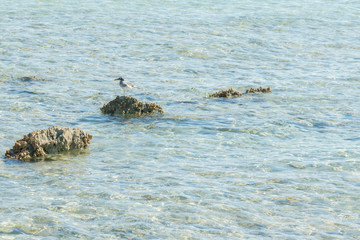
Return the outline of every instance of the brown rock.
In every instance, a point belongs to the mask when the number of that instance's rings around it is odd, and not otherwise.
[[[136,98],[128,96],[120,96],[122,97],[117,96],[115,99],[106,104],[100,109],[102,113],[106,114],[123,116],[124,117],[140,117],[157,113],[163,113],[163,111],[162,107],[154,103],[151,103],[139,102]]]
[[[271,88],[270,87],[266,88],[262,88],[260,85],[260,87],[255,89],[253,88],[247,89],[246,92],[248,94],[263,93],[271,92]]]
[[[21,139],[16,141],[16,142],[12,149],[6,151],[5,156],[7,158],[13,158],[25,161],[32,161],[39,157],[44,156],[48,154],[57,153],[74,149],[86,149],[90,143],[93,136],[82,130],[75,128],[74,129],[64,128],[58,126],[54,126],[47,129],[35,131],[30,133],[26,135]]]
[[[225,90],[219,91],[215,93],[209,95],[209,97],[221,97],[225,98],[234,97],[238,97],[242,96],[242,93],[235,91],[231,88],[227,90]]]

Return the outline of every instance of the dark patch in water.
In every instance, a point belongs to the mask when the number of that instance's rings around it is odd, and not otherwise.
[[[20,78],[19,79],[19,80],[25,82],[40,81],[48,81],[45,79],[39,78],[35,76],[25,76]]]
[[[360,137],[356,138],[348,138],[344,140],[353,141],[360,141]]]

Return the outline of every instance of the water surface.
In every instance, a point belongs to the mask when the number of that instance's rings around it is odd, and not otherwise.
[[[355,239],[359,237],[360,148],[360,46],[360,4],[356,1],[229,1],[222,3],[215,1],[112,1],[3,1],[0,10],[0,151],[3,155],[16,141],[29,132],[55,125],[83,129],[94,135],[89,150],[51,156],[52,161],[26,163],[0,158],[0,239],[57,239],[61,238],[100,239],[241,239]],[[113,80],[121,75],[138,86],[129,93],[141,101],[154,102],[163,106],[165,115],[133,119],[124,119],[100,114],[100,107],[123,92]],[[249,95],[234,99],[209,99],[207,94],[230,87],[243,93],[248,87],[272,87],[272,93]],[[21,77],[35,75],[38,79],[22,82]]]

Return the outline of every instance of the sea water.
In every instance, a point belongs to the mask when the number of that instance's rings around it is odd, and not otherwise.
[[[360,239],[360,36],[360,5],[358,1],[275,1],[271,0],[251,1],[199,1],[121,0],[93,1],[2,0],[0,11],[0,171],[0,239],[292,239]],[[83,129],[94,136],[88,150],[51,156],[49,161],[26,163],[4,158],[5,151],[26,133],[54,126]],[[123,92],[114,80],[121,76],[136,85],[128,94],[142,101],[157,103],[163,107],[165,114],[150,117],[127,119],[101,114],[99,108]],[[272,93],[249,95],[228,99],[208,98],[210,93],[231,88],[241,92],[258,86],[271,87]],[[27,76],[37,76],[32,79],[20,79]]]

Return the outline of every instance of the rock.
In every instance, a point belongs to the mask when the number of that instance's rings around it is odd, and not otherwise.
[[[12,149],[6,151],[5,157],[18,159],[24,161],[32,161],[39,157],[49,154],[57,153],[74,149],[86,149],[90,143],[93,136],[82,130],[75,128],[74,129],[64,128],[58,126],[54,126],[47,129],[34,131],[26,135],[21,139],[16,141],[16,142]]]
[[[27,82],[36,81],[46,81],[45,79],[39,78],[35,76],[25,76],[18,79],[21,81]]]
[[[263,93],[271,92],[271,88],[270,87],[266,88],[265,88],[260,87],[255,89],[251,88],[246,90],[247,95],[248,94]]]
[[[124,117],[140,117],[157,113],[163,113],[163,111],[162,107],[154,103],[151,103],[139,102],[136,98],[128,96],[120,96],[122,97],[117,96],[115,99],[106,104],[100,109],[102,113],[106,114],[123,116]]]
[[[215,93],[209,95],[209,97],[221,97],[225,98],[234,97],[238,97],[242,96],[242,93],[235,91],[231,88],[227,90],[225,90],[219,91]]]

